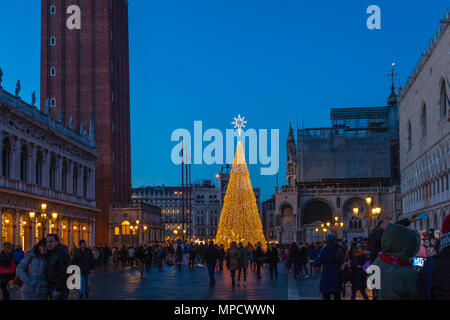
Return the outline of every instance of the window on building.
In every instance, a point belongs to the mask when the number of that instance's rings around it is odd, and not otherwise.
[[[50,76],[54,77],[55,75],[56,77],[56,68],[55,67],[51,67],[50,70]]]
[[[49,183],[50,189],[55,189],[56,185],[56,169],[57,171],[56,164],[56,160],[55,156],[52,156],[50,160],[50,166],[49,179]]]
[[[11,162],[12,152],[11,143],[8,137],[3,140],[2,157],[2,175],[5,177],[10,178],[11,176]]]
[[[36,166],[35,170],[36,174],[36,185],[42,186],[42,176],[43,160],[43,156],[41,151],[38,151],[36,155]]]
[[[28,151],[26,147],[27,146],[22,146],[21,150],[20,161],[20,177],[21,181],[25,181],[26,183],[28,176]]]
[[[67,192],[67,182],[68,168],[67,163],[68,162],[64,161],[62,167],[62,185],[61,187],[63,192]]]
[[[421,123],[422,137],[425,137],[427,134],[427,122],[426,107],[425,102],[422,107],[421,119]]]
[[[123,221],[122,224],[122,235],[130,235],[130,222],[126,221]]]
[[[51,38],[50,36],[50,46],[56,46],[56,37],[52,36]]]
[[[78,189],[78,167],[75,163],[74,165],[73,172],[73,194],[76,195],[77,195]]]
[[[50,13],[51,15],[55,15],[56,13],[56,6],[55,5],[51,5],[50,8]]]
[[[412,122],[408,121],[407,128],[407,149],[408,151],[412,149],[412,130],[411,123]]]
[[[447,111],[448,99],[446,91],[446,87],[445,80],[442,80],[440,91],[440,119],[446,117]]]
[[[87,198],[88,181],[88,169],[86,168],[84,169],[83,178],[83,197],[86,198]]]

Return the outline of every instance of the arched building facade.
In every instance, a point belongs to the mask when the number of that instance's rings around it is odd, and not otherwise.
[[[90,246],[94,244],[95,216],[97,212],[95,198],[95,168],[96,154],[94,142],[53,120],[46,114],[0,88],[0,212],[1,216],[0,231],[0,244],[7,242],[23,246],[25,250],[29,250],[40,239],[48,233],[57,233],[61,239],[61,242],[70,248],[84,238]],[[47,206],[42,211],[42,204]]]

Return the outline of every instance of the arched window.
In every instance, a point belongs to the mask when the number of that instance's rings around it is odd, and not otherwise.
[[[412,130],[411,123],[412,122],[408,121],[407,128],[407,149],[408,151],[412,149]]]
[[[55,189],[56,185],[56,158],[53,156],[52,155],[50,162],[50,166],[49,179],[50,189]]]
[[[36,155],[36,185],[42,186],[42,177],[43,159],[42,152],[40,151],[38,151]]]
[[[447,112],[447,107],[448,103],[447,98],[446,87],[445,80],[442,80],[440,91],[440,119],[444,118],[446,116]]]
[[[66,192],[67,190],[67,182],[68,168],[67,163],[68,162],[64,161],[62,167],[62,185],[61,187],[63,192]]]
[[[20,179],[25,182],[27,181],[28,173],[28,151],[25,145],[21,147],[20,162]]]
[[[427,122],[426,107],[425,102],[422,107],[421,119],[421,123],[422,137],[425,137],[427,134]]]
[[[86,198],[87,196],[88,180],[88,170],[86,167],[83,171],[83,197]]]
[[[12,152],[11,143],[8,137],[3,140],[2,157],[2,175],[5,177],[10,178],[11,174],[11,162]]]
[[[126,221],[123,221],[122,224],[122,235],[130,235],[130,222]]]

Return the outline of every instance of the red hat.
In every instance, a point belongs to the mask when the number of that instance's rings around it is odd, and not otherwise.
[[[450,232],[450,214],[446,216],[443,221],[442,226],[442,234],[445,234]]]

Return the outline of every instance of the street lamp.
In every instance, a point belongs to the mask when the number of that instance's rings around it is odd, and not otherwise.
[[[37,215],[35,211],[33,211],[29,212],[29,216],[31,220],[32,221],[36,221],[38,227],[42,226],[43,227],[42,231],[42,235],[45,236],[45,227],[47,223],[47,222],[51,223],[49,227],[51,229],[56,226],[51,222],[56,222],[56,221],[58,217],[58,213],[54,210],[49,218],[46,212],[47,207],[47,203],[42,203],[41,206],[41,211],[42,211],[40,215]]]
[[[382,211],[381,207],[377,206],[374,205],[373,199],[370,195],[365,198],[365,207],[364,207],[362,212],[360,212],[360,208],[356,207],[353,208],[353,211],[354,217],[363,220],[365,219],[367,223],[367,236],[369,236],[370,230],[370,222],[378,219],[378,218]]]

